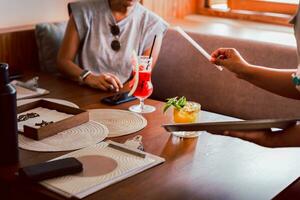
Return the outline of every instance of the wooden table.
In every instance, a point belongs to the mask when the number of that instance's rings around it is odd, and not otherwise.
[[[181,139],[173,136],[162,128],[160,124],[172,122],[171,113],[162,114],[163,103],[155,100],[147,100],[146,103],[155,106],[157,110],[153,113],[143,115],[148,121],[148,126],[140,132],[127,136],[112,139],[120,143],[138,134],[142,135],[145,151],[166,158],[165,163],[102,190],[85,198],[89,199],[268,199],[272,198],[298,177],[300,173],[300,149],[282,149],[276,150],[264,148],[239,140],[226,137],[211,135],[205,132],[197,139]],[[79,85],[61,78],[39,73],[40,81],[40,86],[51,91],[47,98],[58,98],[71,101],[85,109],[102,108],[110,107],[100,103],[100,99],[111,94],[105,93]],[[17,180],[14,173],[18,166],[0,167],[0,193],[7,199],[40,199],[63,199],[62,197],[47,190],[38,185],[23,183]],[[67,153],[42,153],[20,150],[20,167],[45,161]],[[228,119],[224,116],[203,112],[202,119],[209,120],[221,119]],[[139,102],[135,101],[110,108],[125,109]],[[31,77],[35,74],[29,74],[27,78]]]

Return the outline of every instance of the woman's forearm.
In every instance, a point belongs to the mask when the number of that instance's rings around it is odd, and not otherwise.
[[[62,59],[58,59],[58,67],[59,71],[65,75],[72,80],[77,81],[79,80],[79,77],[83,70],[77,65],[72,61],[70,60]]]
[[[246,70],[244,74],[241,75],[243,79],[244,79],[253,84],[261,88],[279,95],[282,96],[295,99],[300,99],[300,95],[299,91],[295,88],[295,86],[292,81],[292,74],[296,72],[296,69],[277,69],[258,66],[253,65],[249,65]]]

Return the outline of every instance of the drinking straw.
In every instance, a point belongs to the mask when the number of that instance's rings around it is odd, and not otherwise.
[[[149,56],[149,60],[147,65],[146,70],[148,70],[150,62],[151,57],[152,59],[152,54],[155,43],[157,36],[156,34],[154,37],[154,38],[150,52]]]
[[[176,29],[175,30],[183,36],[186,40],[190,42],[190,44],[198,50],[206,59],[210,61],[211,57],[210,54],[209,54],[196,42],[183,30],[178,26],[174,28]],[[216,65],[213,65],[221,71],[224,69],[220,66]]]
[[[157,36],[156,34],[154,37],[154,38],[150,52],[149,58],[153,57],[152,56],[152,54],[155,43]]]

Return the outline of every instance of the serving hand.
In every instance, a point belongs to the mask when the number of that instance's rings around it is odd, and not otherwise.
[[[226,68],[237,75],[238,78],[243,77],[243,75],[247,73],[247,71],[251,66],[248,62],[244,60],[244,59],[236,49],[232,48],[219,48],[211,54],[211,62],[214,64],[225,67]]]
[[[300,125],[296,125],[281,131],[272,132],[271,130],[269,131],[226,131],[222,133],[213,133],[220,135],[233,137],[237,138],[257,144],[261,146],[273,148],[282,147],[300,147]]]

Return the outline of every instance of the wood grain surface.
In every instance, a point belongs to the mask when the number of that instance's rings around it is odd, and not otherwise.
[[[10,29],[0,29],[0,62],[4,63],[8,63],[10,67],[10,74],[20,73],[28,70],[29,69],[39,69],[38,52],[35,37],[34,29],[31,25],[30,27],[26,27]]]
[[[148,126],[137,133],[127,136],[113,138],[113,141],[124,143],[127,139],[139,134],[143,136],[144,149],[148,152],[166,158],[165,163],[99,191],[85,198],[89,200],[104,199],[206,199],[213,195],[214,199],[232,199],[223,187],[209,182],[206,176],[210,174],[210,170],[220,170],[226,173],[230,169],[221,163],[225,163],[229,160],[220,154],[223,148],[222,146],[215,148],[219,150],[217,163],[221,166],[209,166],[205,174],[200,170],[205,163],[200,160],[207,156],[203,152],[204,146],[199,145],[206,139],[202,137],[195,139],[180,139],[165,131],[160,125],[172,122],[172,113],[163,114],[162,111],[164,103],[150,99],[145,102],[154,106],[158,109],[153,113],[143,115],[148,121]],[[17,179],[15,173],[18,167],[30,165],[49,160],[69,152],[45,153],[33,152],[19,149],[20,161],[18,166],[0,166],[0,191],[2,199],[65,199],[60,196],[38,185],[23,182]],[[30,73],[25,79],[37,75],[40,77],[40,86],[44,88],[49,89],[51,93],[45,97],[59,98],[71,101],[77,104],[83,109],[112,108],[123,109],[127,110],[130,105],[137,104],[139,101],[135,101],[112,107],[100,103],[101,98],[112,95],[111,93],[104,93],[100,91],[82,86],[60,77],[55,77],[39,73]],[[230,163],[236,163],[242,169],[252,164],[252,160],[247,160],[244,164],[238,156],[235,160],[230,160]],[[237,171],[235,176],[245,176]],[[241,142],[239,148],[245,144]],[[259,189],[259,181],[257,186]]]
[[[190,14],[195,14],[198,6],[198,0],[148,0],[143,0],[143,5],[162,17],[167,20],[169,20],[175,18],[182,18]]]

